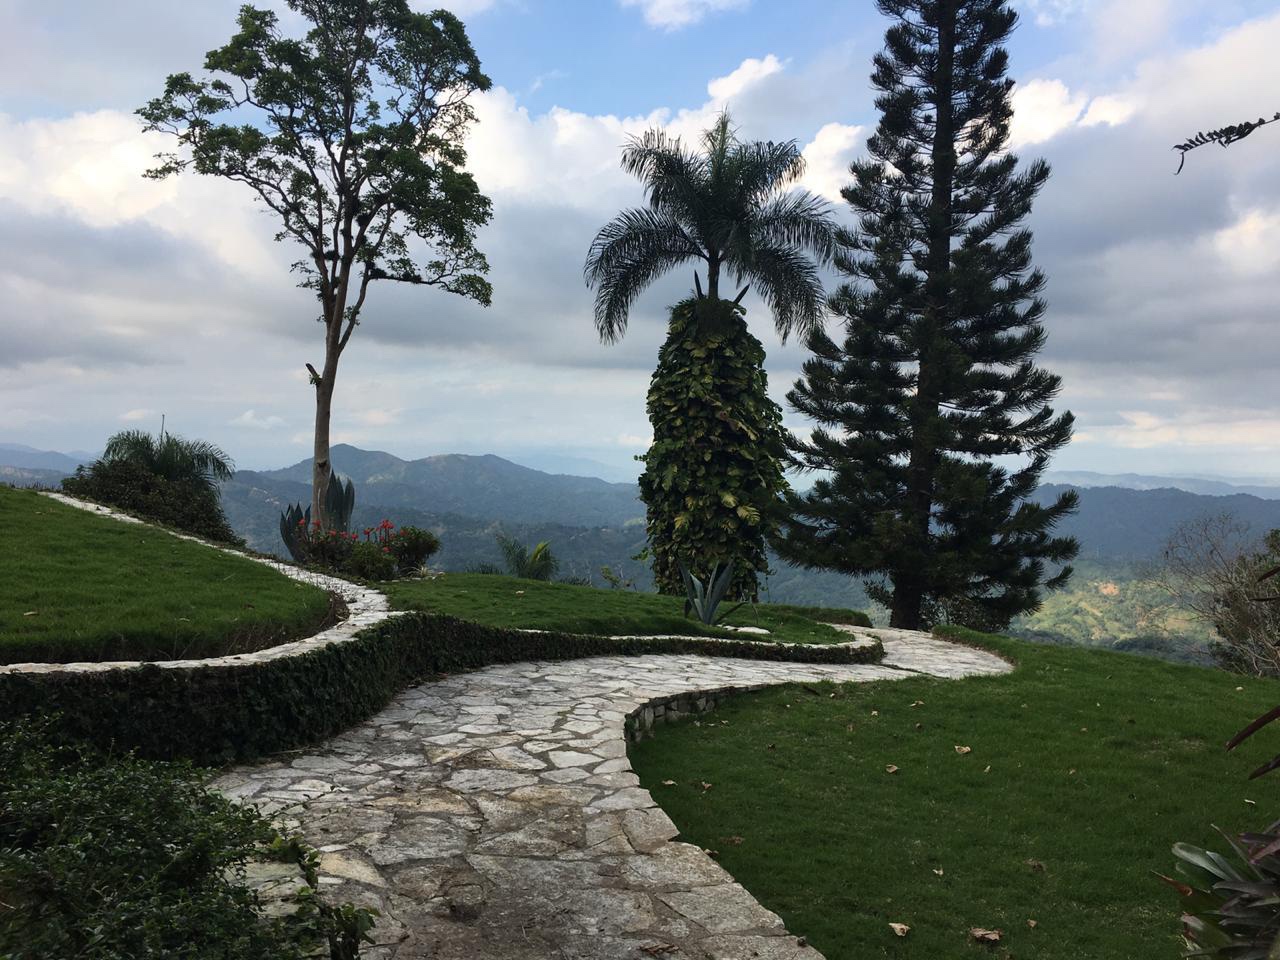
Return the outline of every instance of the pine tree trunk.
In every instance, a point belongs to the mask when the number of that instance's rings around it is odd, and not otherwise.
[[[952,193],[956,161],[953,100],[956,0],[940,0],[938,24],[938,55],[934,87],[936,114],[933,142],[931,146],[932,182],[925,289],[926,301],[918,367],[917,393],[911,408],[912,438],[904,513],[908,540],[916,557],[907,568],[895,571],[891,626],[907,629],[920,629],[925,589],[923,570],[927,558],[933,497],[934,469],[937,457],[939,412],[937,379],[940,373],[937,342],[946,336],[950,291],[949,272],[952,237]]]

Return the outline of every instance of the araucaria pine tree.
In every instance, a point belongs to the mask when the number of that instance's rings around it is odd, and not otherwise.
[[[811,437],[792,448],[798,466],[820,472],[809,494],[795,497],[780,552],[793,562],[867,578],[881,585],[894,627],[922,628],[942,613],[954,621],[995,629],[1040,605],[1041,589],[1065,583],[1078,544],[1051,531],[1077,504],[1072,492],[1045,506],[1031,499],[1050,457],[1071,438],[1073,418],[1050,407],[1061,379],[1033,364],[1045,341],[1043,275],[1031,263],[1031,233],[1021,226],[1050,171],[1042,160],[1024,166],[1006,149],[1011,112],[1005,43],[1018,19],[1006,0],[877,0],[880,11],[894,19],[872,73],[881,120],[843,195],[858,217],[858,227],[843,236],[836,264],[847,279],[830,300],[843,325],[843,343],[820,332],[807,341],[813,353],[788,398],[794,409],[816,422]],[[1065,565],[1049,580],[1049,565]]]

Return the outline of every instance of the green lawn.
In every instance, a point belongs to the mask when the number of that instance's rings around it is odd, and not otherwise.
[[[157,529],[99,517],[24,490],[0,487],[0,529],[4,530],[5,549],[0,552],[0,663],[121,659],[160,659],[212,656],[258,649],[312,633],[330,616],[330,602],[326,593],[288,578],[260,564],[174,537]]]
[[[1247,772],[1280,747],[1280,730],[1261,734],[1231,755],[1221,747],[1236,730],[1280,700],[1280,684],[1127,655],[982,638],[1020,663],[1010,676],[949,681],[918,679],[882,683],[780,688],[735,699],[700,721],[668,727],[630,751],[634,768],[689,841],[717,851],[720,863],[830,960],[982,958],[1141,960],[1180,957],[1177,897],[1152,875],[1172,872],[1171,844],[1179,839],[1224,850],[1210,823],[1232,831],[1266,826],[1280,811],[1280,774],[1248,784]],[[979,946],[968,939],[971,927],[1003,930],[998,946]],[[907,936],[896,937],[889,923],[909,924]]]
[[[437,612],[493,626],[607,635],[674,634],[743,637],[729,631],[703,628],[697,620],[683,617],[681,598],[622,590],[609,590],[480,574],[448,573],[431,580],[392,583],[387,585],[394,607]],[[740,607],[726,622],[733,625],[758,626],[769,630],[771,634],[750,639],[808,643],[841,642],[849,637],[801,612],[803,608],[764,604]],[[857,611],[823,610],[822,615],[833,622],[857,622]]]

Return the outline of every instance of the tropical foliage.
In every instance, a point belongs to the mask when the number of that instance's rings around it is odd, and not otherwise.
[[[552,552],[548,541],[540,541],[531,549],[511,537],[499,534],[496,538],[506,564],[507,572],[512,576],[524,579],[550,581],[559,567],[559,562]]]
[[[191,960],[299,960],[329,952],[337,960],[355,957],[356,943],[371,927],[370,911],[322,906],[305,887],[288,908],[271,917],[245,882],[246,866],[261,859],[299,862],[298,878],[308,877],[310,851],[280,835],[264,816],[206,789],[202,776],[189,766],[142,760],[129,755],[112,757],[87,747],[62,743],[41,724],[21,721],[0,725],[0,949],[0,955],[15,960],[74,957],[84,960],[132,960],[144,957],[182,957]],[[330,942],[347,946],[345,954],[324,949]]]
[[[153,475],[172,482],[184,482],[216,492],[218,482],[229,480],[234,472],[234,463],[228,455],[214,444],[201,440],[187,440],[171,433],[162,433],[158,437],[144,431],[131,430],[119,432],[108,439],[101,461],[125,461],[145,469]]]
[[[684,596],[683,564],[696,577],[706,579],[714,565],[733,564],[733,577],[729,597],[756,599],[759,575],[768,572],[766,541],[776,527],[781,497],[787,488],[781,464],[785,449],[780,408],[768,396],[762,344],[747,331],[740,306],[717,300],[722,316],[712,324],[699,321],[699,309],[708,310],[712,300],[686,300],[672,310],[669,334],[650,385],[647,406],[654,435],[638,485],[647,509],[647,526],[655,583],[660,592]]]
[[[219,483],[232,477],[235,464],[218,446],[201,440],[188,440],[170,433],[155,436],[143,431],[123,431],[109,438],[102,457],[62,481],[63,489],[70,494],[97,502],[209,539],[233,544],[240,542],[224,515],[219,498]]]
[[[879,0],[880,10],[894,19],[872,72],[882,118],[843,195],[859,219],[859,230],[842,233],[837,266],[848,279],[830,301],[844,326],[842,343],[818,331],[808,340],[813,355],[787,399],[817,427],[792,447],[797,466],[819,473],[810,493],[792,499],[794,514],[778,552],[795,563],[886,581],[891,624],[908,629],[928,626],[932,609],[963,609],[965,621],[991,629],[1039,606],[1042,587],[1065,583],[1077,544],[1050,531],[1077,504],[1073,491],[1044,506],[1030,499],[1052,454],[1070,440],[1073,420],[1050,407],[1061,379],[1033,364],[1045,340],[1043,275],[1031,265],[1031,233],[1021,226],[1050,171],[1042,161],[1019,171],[1017,157],[1007,150],[1013,81],[1005,77],[1008,55],[1003,45],[1018,19],[1006,0]],[[1059,573],[1046,581],[1049,564],[1062,565]]]
[[[600,231],[590,247],[584,272],[588,285],[596,287],[595,322],[602,341],[613,342],[625,333],[630,308],[639,294],[661,275],[684,264],[706,265],[706,299],[718,301],[722,269],[736,282],[753,284],[773,314],[780,335],[815,330],[823,313],[823,292],[815,261],[827,262],[833,249],[835,228],[825,200],[793,186],[805,169],[797,142],[740,142],[726,112],[702,136],[701,151],[693,150],[660,129],[652,129],[623,148],[622,168],[643,181],[649,207],[626,210]]]
[[[359,322],[370,284],[379,279],[436,287],[488,305],[487,261],[474,245],[476,230],[490,219],[490,204],[465,169],[464,137],[475,115],[468,96],[490,88],[461,21],[445,10],[417,14],[406,0],[286,0],[291,17],[310,25],[301,39],[283,35],[276,13],[246,5],[240,8],[237,34],[205,57],[205,80],[184,72],[168,76],[163,94],[138,111],[146,130],[173,134],[181,152],[160,154],[149,176],[158,180],[188,169],[246,185],[280,223],[276,239],[301,245],[303,256],[293,267],[318,298],[324,331],[324,359],[320,371],[308,364],[316,399],[312,516],[325,522],[324,496],[330,471],[330,414],[339,360]]]

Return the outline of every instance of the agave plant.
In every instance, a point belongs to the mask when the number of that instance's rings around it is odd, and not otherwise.
[[[520,578],[547,581],[551,580],[559,566],[559,560],[553,555],[548,541],[540,541],[531,550],[513,538],[499,534],[496,538],[504,556],[509,574]]]
[[[309,505],[304,509],[301,504],[292,504],[281,514],[280,531],[281,538],[292,559],[299,563],[305,562],[308,555],[307,551],[311,529],[311,509]],[[330,477],[325,499],[326,528],[348,533],[351,516],[354,510],[355,494],[353,482],[349,479],[344,483],[334,472]]]
[[[682,563],[680,569],[686,587],[685,616],[694,611],[704,625],[712,626],[717,623],[719,606],[727,593],[733,578],[733,564],[714,564],[705,583],[690,572],[687,566]],[[723,616],[727,616],[743,605],[739,602]]]

